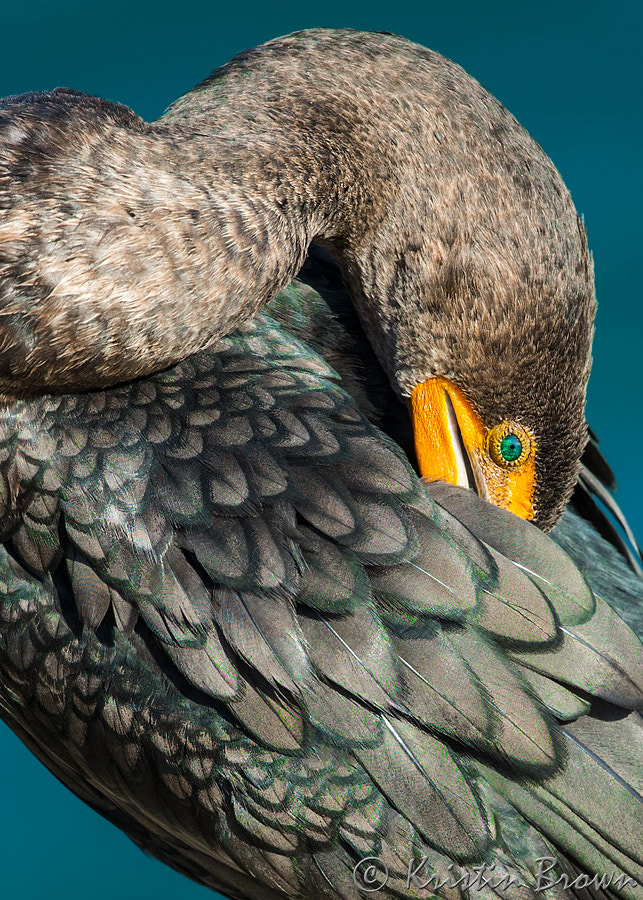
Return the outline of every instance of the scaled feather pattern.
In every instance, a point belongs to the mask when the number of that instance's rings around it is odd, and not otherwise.
[[[399,450],[363,417],[323,360],[263,315],[217,346],[154,378],[113,390],[24,403],[2,416],[2,463],[6,527],[2,571],[2,659],[4,716],[60,779],[163,860],[231,896],[359,896],[351,872],[361,857],[380,856],[390,868],[389,891],[404,896],[408,860],[430,853],[434,871],[448,874],[447,863],[492,860],[533,888],[537,858],[562,853],[598,870],[615,868],[641,881],[641,798],[638,712],[643,690],[641,647],[633,633],[588,586],[567,555],[538,530],[452,486],[422,487]],[[533,858],[513,858],[494,822],[503,819],[504,797],[513,805],[510,821],[527,847],[541,847]],[[586,715],[599,697],[611,713]]]

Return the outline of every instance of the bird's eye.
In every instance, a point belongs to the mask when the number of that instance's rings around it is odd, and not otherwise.
[[[521,466],[528,458],[531,452],[532,442],[529,433],[521,425],[505,421],[490,430],[487,439],[488,452],[494,462],[499,466],[505,468],[515,468]]]

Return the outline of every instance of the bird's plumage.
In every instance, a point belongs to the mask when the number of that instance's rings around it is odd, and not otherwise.
[[[15,395],[0,411],[0,704],[6,722],[65,784],[161,860],[234,898],[357,898],[360,860],[376,856],[386,863],[390,895],[408,897],[410,876],[440,880],[439,896],[458,897],[474,865],[495,867],[484,896],[502,896],[501,880],[514,878],[513,896],[539,896],[538,860],[552,856],[571,881],[581,871],[624,876],[608,889],[639,898],[643,881],[643,787],[641,783],[643,647],[609,603],[613,600],[636,629],[643,582],[630,570],[620,542],[590,497],[610,481],[592,445],[576,499],[583,519],[567,514],[555,538],[570,549],[577,562],[537,528],[453,485],[423,485],[400,447],[410,447],[408,414],[383,372],[392,359],[364,352],[359,323],[350,315],[333,265],[315,250],[301,277],[263,312],[223,336],[210,332],[205,349],[151,375],[147,358],[125,362],[125,384],[66,394],[72,374],[92,380],[90,357],[66,357],[58,383],[46,334],[62,324],[44,305],[48,289],[63,299],[73,277],[82,303],[91,298],[91,273],[99,270],[99,294],[112,277],[115,293],[141,287],[136,246],[118,278],[110,254],[125,245],[117,231],[94,244],[78,193],[64,216],[58,193],[38,195],[38,183],[24,185],[15,166],[21,135],[79,134],[82,148],[92,141],[77,126],[95,122],[101,160],[109,147],[100,103],[68,92],[5,102],[5,129],[15,126],[2,179],[31,201],[6,208],[1,280],[6,312],[4,387]],[[519,146],[506,153],[544,168],[531,182],[514,178],[507,203],[514,212],[536,185],[551,190],[564,213],[554,247],[570,256],[542,288],[554,297],[568,287],[568,323],[579,344],[559,342],[571,383],[557,386],[573,409],[583,398],[594,299],[584,235],[554,169],[501,110]],[[133,219],[145,214],[154,235],[174,234],[166,256],[148,235],[156,260],[178,280],[164,291],[195,293],[203,282],[198,256],[213,245],[237,266],[259,267],[263,252],[273,265],[271,287],[285,280],[305,249],[303,236],[290,234],[291,260],[259,230],[251,247],[243,204],[226,232],[207,234],[178,267],[175,227],[185,228],[186,182],[179,163],[196,158],[185,142],[171,165],[183,192],[172,212],[136,206]],[[291,68],[295,95],[315,47],[366,61],[409,56],[418,66],[443,64],[396,38],[315,32],[269,45],[265,91],[270,100],[272,66]],[[251,52],[197,90],[188,109],[180,102],[154,135],[128,112],[105,111],[118,151],[122,121],[147,141],[154,162],[187,120],[198,149],[206,125],[193,101],[208,90],[243,98],[243,75],[258,58]],[[573,422],[561,440],[570,458],[564,477],[555,475],[566,455],[543,440],[544,454],[553,453],[553,481],[542,486],[543,522],[552,524],[574,472],[583,434]],[[226,274],[234,302],[252,312],[270,292],[266,285],[247,298],[234,266]],[[38,218],[38,196],[54,230],[47,256],[47,225],[19,230],[20,216]],[[19,391],[18,377],[35,346],[35,379]],[[257,174],[242,140],[237,161],[241,172]],[[44,171],[45,184],[56,183],[58,145]],[[73,334],[90,338],[100,319],[81,320]],[[552,885],[543,893],[551,899],[583,892]],[[115,203],[122,201],[123,168],[117,166]],[[349,254],[343,262],[350,289],[356,285]],[[468,81],[455,67],[445,64],[448,77]],[[475,282],[461,269],[457,289]],[[181,334],[192,351],[192,321]],[[33,318],[16,313],[27,297]],[[116,357],[109,345],[96,368]],[[277,150],[257,154],[265,168]],[[161,313],[148,326],[152,343]],[[220,197],[209,197],[221,221]],[[69,252],[80,268],[65,270]],[[42,396],[41,376],[55,394]]]

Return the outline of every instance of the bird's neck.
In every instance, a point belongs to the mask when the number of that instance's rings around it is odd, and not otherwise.
[[[456,66],[438,56],[392,36],[318,31],[286,37],[237,57],[172,106],[163,118],[149,126],[124,108],[66,91],[0,107],[0,270],[0,395],[57,392],[110,385],[161,370],[216,341],[258,310],[296,274],[314,237],[336,255],[367,335],[395,388],[404,395],[431,373],[423,334],[431,333],[437,356],[453,357],[451,319],[460,318],[465,345],[467,320],[489,335],[497,328],[498,284],[510,293],[518,272],[528,281],[531,260],[543,258],[533,239],[542,233],[552,270],[551,247],[559,248],[561,260],[574,257],[579,241],[575,212],[554,168],[510,115]],[[463,302],[475,286],[476,315],[465,320]],[[3,117],[10,123],[5,143],[1,129]],[[21,176],[28,162],[31,178]]]
[[[134,115],[80,94],[54,95],[14,111],[12,124],[46,131],[42,168],[0,224],[0,231],[12,238],[0,244],[0,264],[21,276],[0,282],[1,305],[7,313],[0,324],[0,395],[17,396],[101,387],[137,378],[165,368],[217,341],[271,300],[296,274],[314,237],[333,248],[359,303],[367,269],[375,286],[388,247],[372,248],[369,235],[380,227],[400,179],[379,144],[377,123],[366,123],[366,106],[325,96],[318,109],[294,76],[288,89],[275,98],[266,84],[278,84],[277,73],[256,74],[266,96],[260,96],[235,70],[224,77],[225,91],[216,80],[189,93],[159,121],[148,126]],[[22,167],[21,148],[7,147],[8,171]]]
[[[338,261],[372,345],[388,359],[387,330],[391,289],[401,298],[404,286],[395,268],[413,228],[413,191],[406,182],[410,173],[391,150],[397,129],[390,110],[375,114],[363,98],[324,95],[316,101],[295,84],[262,98],[233,73],[227,75],[223,87],[215,81],[186,95],[153,126],[160,141],[169,148],[189,180],[189,195],[198,190],[202,199],[198,214],[204,230],[196,237],[202,250],[199,274],[203,289],[195,311],[202,320],[198,332],[202,339],[213,340],[225,334],[272,299],[299,271],[313,239],[330,249]],[[417,233],[415,250],[421,250],[430,236]],[[175,208],[183,202],[175,193]]]

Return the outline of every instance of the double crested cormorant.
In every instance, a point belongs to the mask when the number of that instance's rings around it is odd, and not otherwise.
[[[592,268],[585,232],[560,177],[546,155],[500,104],[452,62],[393,35],[313,29],[238,55],[149,125],[125,107],[64,89],[0,101],[0,583],[0,709],[6,722],[61,781],[160,860],[232,898],[356,898],[385,879],[390,897],[429,883],[440,898],[458,897],[479,886],[484,897],[640,896],[643,882],[642,667],[637,549],[611,525],[610,473],[587,434],[584,411],[595,306]],[[577,514],[566,512],[555,542],[548,536],[574,493]]]

